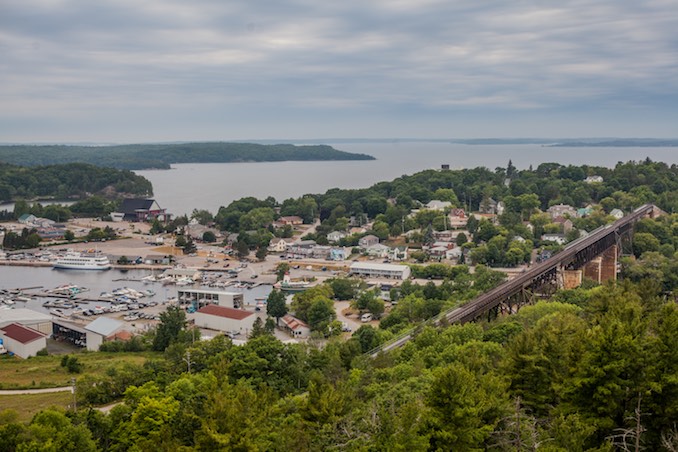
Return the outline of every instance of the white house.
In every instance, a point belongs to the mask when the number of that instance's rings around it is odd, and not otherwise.
[[[273,237],[269,243],[268,250],[271,252],[276,252],[281,253],[285,252],[288,246],[292,241],[287,241],[283,238]]]
[[[330,243],[336,243],[340,241],[341,239],[346,237],[346,233],[339,231],[333,231],[328,234],[327,233],[327,238]]]
[[[307,338],[310,334],[310,328],[307,324],[293,316],[288,314],[279,319],[283,322],[282,328],[289,333],[295,338]]]
[[[603,177],[598,175],[592,175],[594,176],[589,176],[584,179],[584,182],[589,183],[602,183],[603,181]]]
[[[542,241],[549,241],[554,242],[561,245],[565,244],[567,240],[566,239],[565,235],[561,234],[543,234],[541,238]]]
[[[114,340],[116,333],[121,332],[125,328],[125,323],[119,321],[109,317],[104,317],[102,316],[91,322],[83,328],[86,330],[86,345],[88,350],[93,351],[98,351],[102,343],[107,340]]]
[[[386,258],[390,254],[391,248],[385,245],[377,243],[377,244],[372,245],[365,248],[365,252],[367,255],[382,258]]]
[[[424,206],[426,209],[431,210],[441,211],[452,206],[451,202],[436,200],[432,200]]]
[[[408,259],[408,247],[404,246],[396,246],[398,247],[391,248],[388,255],[388,259],[395,261],[403,261]]]
[[[225,332],[237,332],[246,336],[252,331],[254,323],[257,317],[254,313],[213,304],[208,304],[195,313],[195,325],[199,327]]]
[[[22,358],[26,358],[36,356],[38,351],[46,348],[46,335],[40,332],[16,323],[11,323],[0,328],[0,336],[6,349],[9,351]]]
[[[610,215],[614,217],[616,219],[620,219],[624,217],[624,213],[620,209],[614,208],[610,213]]]

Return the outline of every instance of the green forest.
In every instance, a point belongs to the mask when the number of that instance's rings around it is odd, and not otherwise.
[[[82,198],[97,194],[110,198],[125,196],[150,196],[153,192],[151,183],[146,179],[126,170],[120,170],[81,163],[26,167],[0,163],[0,201],[28,200],[37,198],[44,199],[59,199]]]
[[[297,146],[290,144],[282,144],[268,145],[249,143],[208,142],[204,143],[159,144],[138,144],[98,146],[50,145],[0,145],[0,161],[14,165],[29,166],[61,164],[79,162],[105,167],[131,170],[152,169],[168,169],[173,163],[215,163],[296,161],[315,160],[374,160],[371,156],[340,151],[326,145],[309,145]]]
[[[678,305],[652,278],[642,278],[635,282],[628,278],[619,283],[559,292],[553,299],[522,308],[517,314],[496,320],[437,328],[425,327],[406,346],[373,359],[365,356],[382,332],[364,325],[348,340],[331,337],[327,343],[283,344],[259,326],[245,345],[236,347],[224,335],[208,341],[193,342],[182,311],[169,309],[156,333],[119,347],[164,350],[142,364],[117,364],[113,358],[103,376],[87,376],[87,367],[67,356],[65,362],[77,377],[77,410],[44,409],[28,423],[18,422],[10,410],[0,413],[0,450],[169,450],[316,451],[542,450],[551,451],[675,450],[678,445]],[[91,407],[116,400],[124,401],[105,414]],[[433,301],[422,291],[412,295],[425,304]],[[327,290],[316,297],[332,297]]]

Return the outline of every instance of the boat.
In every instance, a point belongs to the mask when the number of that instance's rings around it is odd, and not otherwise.
[[[111,268],[111,265],[108,257],[97,252],[93,253],[88,253],[68,252],[63,256],[56,260],[53,265],[53,268],[62,269],[98,270],[107,270]]]
[[[309,288],[313,286],[313,284],[307,281],[295,281],[291,280],[289,273],[285,273],[284,277],[282,281],[274,284],[274,288],[282,291],[288,293],[296,293],[304,291]]]

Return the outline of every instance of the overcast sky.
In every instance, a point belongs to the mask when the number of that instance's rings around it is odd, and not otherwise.
[[[0,0],[0,142],[132,142],[191,140],[412,137],[423,138],[520,137],[678,137],[678,0],[661,0],[461,1],[449,0],[95,0]]]

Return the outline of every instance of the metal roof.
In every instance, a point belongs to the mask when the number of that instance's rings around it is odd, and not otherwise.
[[[111,335],[125,324],[117,320],[107,317],[100,317],[88,324],[85,329],[91,332],[107,337]]]
[[[32,323],[47,322],[52,320],[52,316],[26,308],[17,308],[15,309],[0,310],[0,324],[17,323]]]

